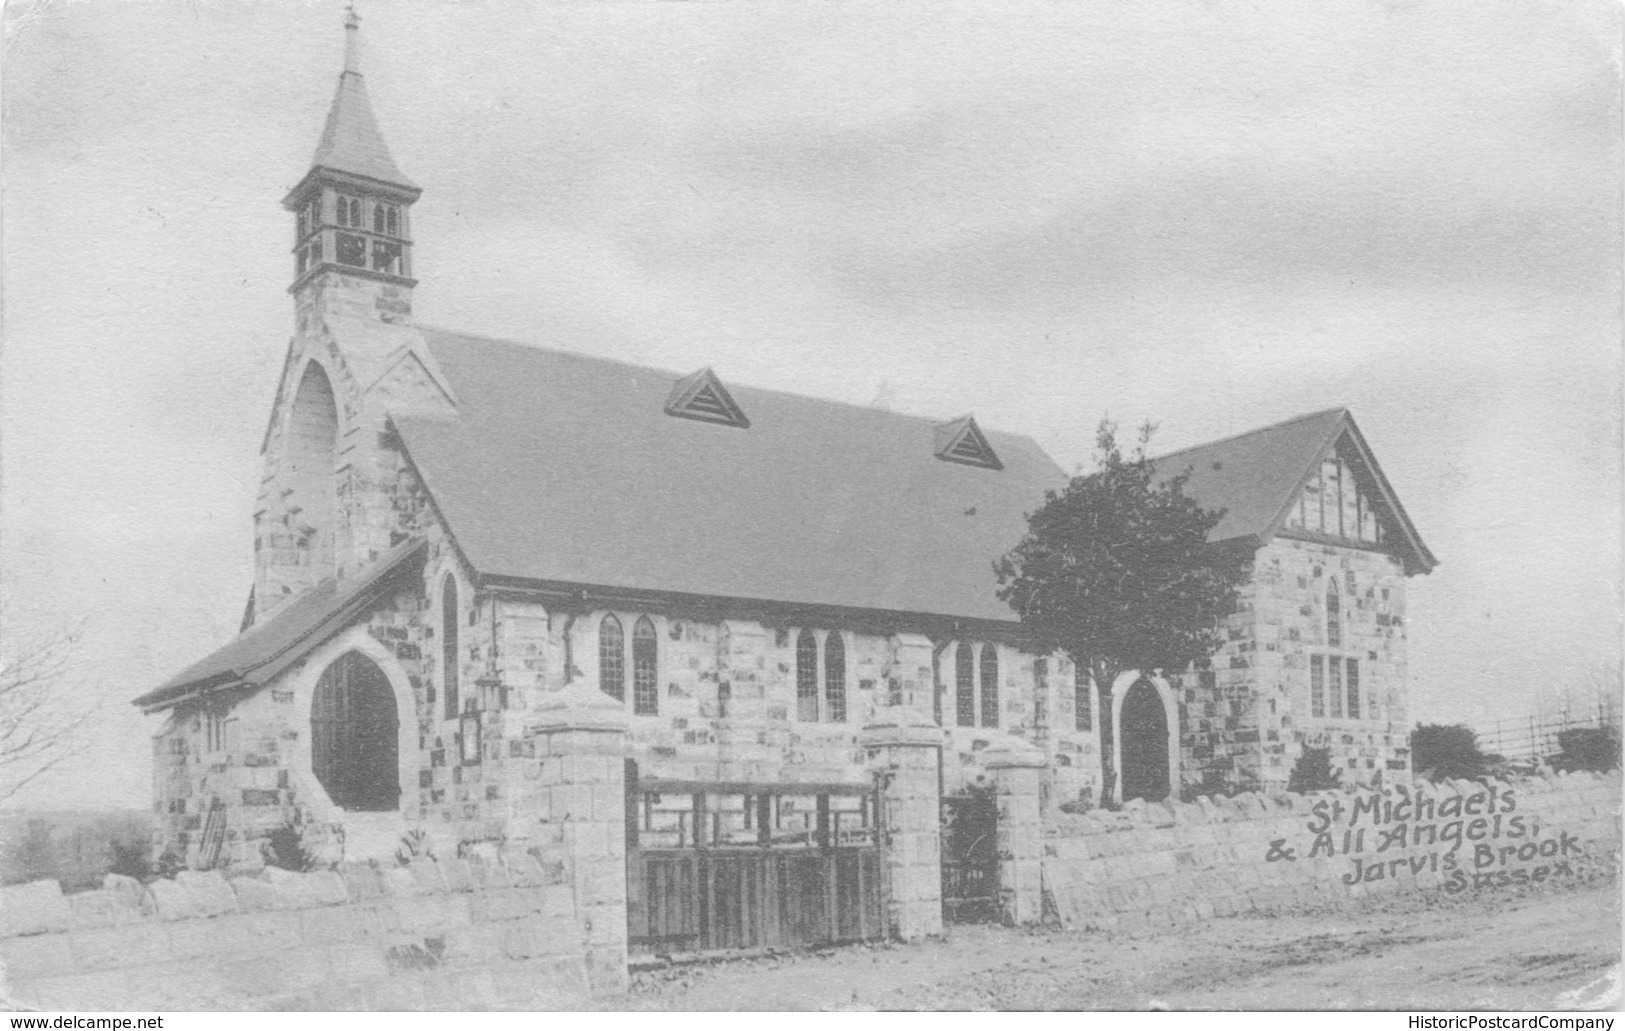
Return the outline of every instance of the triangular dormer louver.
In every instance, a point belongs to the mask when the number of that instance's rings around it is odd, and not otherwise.
[[[676,382],[663,410],[669,415],[744,429],[750,426],[749,420],[711,369],[706,367]]]
[[[960,418],[939,426],[936,432],[936,457],[946,461],[998,470],[1004,468],[971,414]]]

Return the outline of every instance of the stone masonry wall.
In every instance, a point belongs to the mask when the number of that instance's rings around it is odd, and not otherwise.
[[[259,1010],[522,1009],[577,1008],[588,996],[624,991],[626,967],[595,962],[590,930],[580,914],[568,861],[555,855],[518,853],[493,862],[425,861],[385,868],[362,865],[303,875],[272,869],[255,876],[227,878],[218,873],[186,873],[148,885],[112,875],[99,891],[64,896],[54,880],[0,889],[0,955],[9,1001],[28,1008],[89,1010]]]
[[[1283,792],[1303,747],[1328,747],[1346,785],[1370,786],[1382,779],[1405,778],[1409,773],[1404,612],[1406,578],[1398,559],[1378,551],[1279,536],[1256,553],[1253,578],[1224,629],[1228,639],[1207,670],[1191,670],[1179,678],[1182,782],[1188,791],[1223,786],[1231,790]],[[1350,659],[1357,663],[1361,715],[1349,718],[1345,705],[1314,714],[1311,704],[1310,662],[1313,654],[1345,671]],[[1335,577],[1340,597],[1341,642],[1334,648],[1327,640],[1327,585]]]
[[[1066,925],[1112,929],[1171,924],[1236,914],[1349,903],[1362,898],[1409,892],[1436,892],[1451,895],[1604,874],[1617,876],[1620,846],[1621,777],[1617,771],[1604,775],[1580,773],[1502,782],[1392,783],[1377,791],[1325,792],[1272,799],[1259,794],[1181,802],[1130,803],[1120,810],[1059,817],[1045,826],[1044,879],[1055,912]]]

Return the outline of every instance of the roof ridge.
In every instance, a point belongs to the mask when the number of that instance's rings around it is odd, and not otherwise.
[[[1285,419],[1265,426],[1200,443],[1163,454],[1150,457],[1153,463],[1191,452],[1238,440],[1337,412],[1348,413],[1348,406],[1336,406]]]
[[[488,343],[546,352],[571,359],[614,365],[638,371],[658,373],[681,379],[694,375],[692,371],[686,373],[627,360],[503,337],[457,331],[418,323],[414,329]],[[969,417],[974,413],[948,418],[904,412],[848,401],[728,380],[717,376],[725,385],[731,382],[731,390],[749,391],[829,405],[836,405],[865,412],[918,421],[933,428]],[[982,432],[1032,441],[1037,447],[1036,439],[1032,434],[978,425]]]

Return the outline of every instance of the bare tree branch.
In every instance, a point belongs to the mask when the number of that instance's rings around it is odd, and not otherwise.
[[[83,732],[100,703],[87,704],[84,691],[75,691],[75,653],[80,641],[80,628],[52,629],[35,633],[18,632],[10,599],[0,595],[0,802],[4,802],[42,775],[81,753],[87,745]]]

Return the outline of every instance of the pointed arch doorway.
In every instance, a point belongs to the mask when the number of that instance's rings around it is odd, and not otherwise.
[[[1171,786],[1169,722],[1164,702],[1156,686],[1143,677],[1136,681],[1123,698],[1120,714],[1120,760],[1121,764],[1120,797],[1125,801],[1137,798],[1154,801],[1169,797]]]

